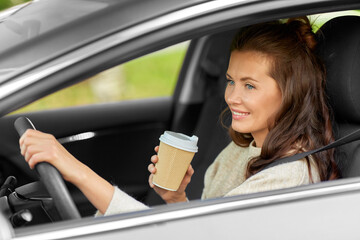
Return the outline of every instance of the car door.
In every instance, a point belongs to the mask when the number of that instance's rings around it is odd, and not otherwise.
[[[0,119],[0,127],[2,131],[0,142],[3,146],[0,151],[1,180],[10,175],[16,176],[20,184],[36,180],[36,175],[28,167],[19,152],[18,137],[13,127],[13,123],[18,116],[26,116],[32,121],[38,130],[53,134],[73,155],[111,183],[117,185],[136,198],[143,201],[149,190],[147,166],[150,162],[151,155],[155,154],[154,148],[159,142],[159,137],[164,130],[170,129],[176,98],[174,94],[175,84],[182,85],[178,79],[180,74],[181,66],[185,66],[182,71],[186,71],[187,62],[193,50],[188,51],[188,58],[184,57],[189,44],[186,42],[137,59],[129,63],[122,64],[95,76],[80,84],[50,95],[18,111]],[[91,215],[96,211],[76,187],[69,185],[71,193],[82,215]],[[96,92],[91,95],[100,95],[96,101],[88,100],[93,103],[83,103],[79,106],[70,106],[77,103],[68,103],[71,94],[80,95],[74,97],[74,101],[83,101],[86,96],[81,93],[89,86]],[[152,71],[159,72],[165,75],[164,83],[159,85],[160,80],[154,81],[150,78],[162,78],[159,74],[151,76]],[[118,96],[112,98],[108,96],[110,90],[115,91]],[[155,66],[148,63],[150,61],[161,61]],[[170,76],[163,72],[162,69],[170,69]],[[119,77],[118,71],[125,72],[123,77]],[[128,86],[124,86],[120,82],[127,82]],[[150,79],[138,79],[146,76]],[[169,88],[161,91],[157,88]],[[153,67],[149,71],[146,67]],[[138,84],[131,84],[138,80]],[[132,79],[120,79],[128,77]]]

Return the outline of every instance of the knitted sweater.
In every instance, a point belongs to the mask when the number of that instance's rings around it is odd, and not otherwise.
[[[311,182],[306,161],[302,160],[283,164],[267,169],[258,173],[245,180],[245,174],[247,165],[250,159],[260,155],[261,148],[255,148],[252,142],[249,147],[239,147],[232,141],[217,157],[210,167],[206,170],[202,199],[237,195],[299,186],[312,183]],[[105,215],[117,214],[125,212],[148,209],[149,207],[131,197],[115,186],[114,194]],[[320,178],[316,167],[311,160],[311,171],[313,182],[320,182]],[[100,216],[99,211],[95,216]]]
[[[289,163],[281,164],[271,168],[261,171],[247,179],[245,177],[246,169],[249,161],[254,157],[259,156],[261,152],[261,148],[254,147],[252,142],[249,147],[242,147],[238,146],[232,141],[218,156],[211,166],[207,170],[205,176],[204,188],[202,198],[203,199],[227,196],[231,196],[272,190],[293,187],[312,183],[311,181],[308,170],[307,164],[305,159]],[[320,182],[320,177],[316,166],[313,161],[310,161],[312,178],[314,182]]]

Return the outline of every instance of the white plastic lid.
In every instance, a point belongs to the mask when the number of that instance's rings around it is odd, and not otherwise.
[[[170,131],[166,131],[161,135],[159,139],[163,142],[169,145],[186,151],[193,152],[197,152],[198,150],[197,144],[198,140],[198,137],[194,135],[190,137],[184,134]]]

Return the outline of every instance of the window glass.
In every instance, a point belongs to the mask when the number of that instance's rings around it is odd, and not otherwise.
[[[360,16],[360,10],[350,10],[348,11],[342,11],[326,13],[311,15],[309,17],[310,21],[313,23],[313,27],[314,31],[316,31],[326,22],[331,19],[336,17],[341,16],[351,15]]]
[[[29,0],[1,0],[0,3],[0,11],[5,10],[3,9],[7,9],[16,5],[17,5],[31,1]],[[1,17],[1,13],[0,15]]]
[[[52,94],[37,101],[13,113],[16,113],[76,106],[125,100],[147,98],[154,97],[171,96],[174,90],[186,51],[188,46],[188,41],[147,55],[118,66],[112,68],[98,74],[82,82]]]

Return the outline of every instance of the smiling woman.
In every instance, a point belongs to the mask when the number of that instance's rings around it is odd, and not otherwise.
[[[254,139],[257,147],[261,147],[269,131],[269,121],[273,121],[275,114],[279,111],[282,100],[282,94],[276,81],[269,74],[271,67],[271,59],[267,56],[256,51],[242,51],[234,50],[231,55],[227,73],[228,83],[225,93],[225,99],[232,113],[232,129],[237,132],[244,133],[250,133]]]
[[[233,75],[240,85],[237,96],[239,100],[235,101],[232,94],[234,87],[228,85],[225,96],[230,109],[233,113],[233,120],[230,130],[234,142],[240,146],[248,146],[253,143],[262,148],[260,156],[254,157],[249,161],[246,174],[247,178],[253,176],[274,160],[328,144],[333,140],[333,135],[329,112],[324,92],[325,78],[325,70],[323,64],[314,52],[316,45],[316,38],[307,17],[295,19],[290,19],[285,23],[273,22],[257,25],[244,29],[233,42],[232,51],[228,72],[228,76]],[[339,177],[332,150],[323,153],[304,159],[307,165],[310,182],[317,181],[318,178],[322,180],[334,179]],[[242,111],[249,115],[241,116],[237,113]],[[253,84],[249,90],[249,83]]]

